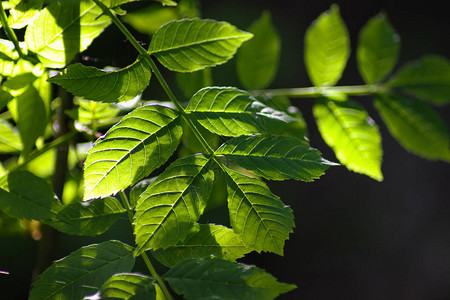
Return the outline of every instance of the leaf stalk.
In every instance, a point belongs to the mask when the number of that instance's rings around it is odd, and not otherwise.
[[[312,98],[321,96],[325,95],[340,94],[344,94],[350,96],[360,96],[371,95],[378,92],[385,90],[387,88],[382,85],[373,84],[375,85],[366,85],[344,86],[318,87],[293,88],[279,89],[255,90],[251,91],[252,94],[257,95],[264,95],[269,97],[278,96],[287,96],[293,98]]]

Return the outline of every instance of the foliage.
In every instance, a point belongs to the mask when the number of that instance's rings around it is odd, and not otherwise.
[[[444,57],[429,55],[403,66],[393,75],[400,48],[400,38],[384,13],[373,17],[361,31],[357,49],[357,62],[365,86],[335,86],[342,76],[350,55],[349,35],[336,5],[320,15],[306,31],[304,60],[313,88],[268,89],[277,72],[281,46],[280,38],[267,10],[246,32],[226,22],[196,18],[199,13],[194,0],[158,1],[142,11],[127,12],[118,6],[133,7],[130,0],[94,0],[48,1],[3,1],[0,14],[2,25],[11,40],[0,40],[0,70],[2,78],[0,97],[0,153],[7,158],[0,168],[0,210],[14,217],[39,221],[71,235],[100,235],[121,217],[127,216],[134,232],[136,246],[129,246],[120,241],[109,241],[84,247],[55,262],[34,282],[30,299],[141,299],[172,298],[171,292],[189,299],[272,299],[296,286],[278,282],[264,270],[235,261],[251,251],[283,254],[285,243],[295,226],[293,211],[271,192],[265,180],[298,180],[308,182],[319,179],[329,167],[339,165],[324,158],[307,141],[305,122],[288,98],[307,97],[316,98],[313,111],[320,132],[343,166],[379,181],[383,180],[381,136],[377,125],[364,108],[349,96],[373,94],[375,106],[392,135],[409,151],[428,159],[450,161],[449,139],[446,124],[429,104],[444,105],[449,104],[450,64]],[[115,25],[137,50],[135,63],[120,69],[101,69],[75,62],[77,55],[88,47],[111,24]],[[46,175],[33,173],[32,162],[69,141],[76,145],[67,152],[83,163],[83,175],[77,163],[54,166],[75,175],[58,185],[56,179],[50,184]],[[237,75],[246,91],[233,87],[213,87],[209,68],[226,62],[237,53]],[[199,224],[199,218],[220,193],[225,193],[231,227],[215,224]],[[158,80],[171,102],[148,101],[139,99],[151,80]],[[186,104],[176,97],[155,63],[155,59],[163,66],[177,73],[177,84],[189,100]],[[148,49],[144,49],[119,18],[139,30],[153,35]],[[150,274],[131,273],[137,256],[144,258]],[[162,277],[155,272],[147,253],[170,269]],[[52,94],[53,84],[77,97],[68,100]],[[68,198],[56,192],[64,187],[69,190],[71,182],[76,190]],[[18,40],[13,29],[25,28],[24,42]],[[69,123],[68,133],[60,130]],[[81,197],[77,192],[78,186],[84,191]]]

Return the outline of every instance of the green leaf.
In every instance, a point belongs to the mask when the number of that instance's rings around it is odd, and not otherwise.
[[[141,33],[145,34],[152,35],[161,27],[165,24],[175,19],[178,19],[178,15],[176,9],[171,7],[163,7],[156,4],[154,5],[147,6],[139,10],[132,11],[123,16],[122,20],[132,26],[136,30]]]
[[[155,0],[153,1],[159,2],[164,6],[175,6],[178,4],[175,1],[171,0]]]
[[[190,259],[182,261],[166,273],[165,277],[168,281],[171,288],[178,294],[182,294],[187,300],[208,299],[231,299],[264,300],[274,299],[279,295],[291,291],[297,287],[294,285],[277,282],[275,278],[263,270],[253,266],[235,263],[215,258],[205,258],[201,259]]]
[[[268,131],[286,123],[298,121],[285,113],[278,111],[266,106],[244,91],[230,87],[209,87],[201,90],[192,97],[185,111],[203,126],[210,131],[219,135],[228,136],[234,136],[254,134]]]
[[[57,229],[62,232],[72,235],[97,235],[101,234],[110,228],[111,225],[115,223],[119,217],[123,216],[126,211],[114,197],[108,197],[107,198],[81,202],[79,201],[75,201],[69,204],[59,211],[55,220],[45,220],[44,222]]]
[[[0,119],[0,153],[12,153],[21,151],[23,147],[21,140],[17,132],[12,126],[10,123],[2,119]]]
[[[10,76],[13,72],[15,63],[14,58],[14,53],[11,48],[9,41],[7,40],[0,39],[0,75],[6,76]]]
[[[381,137],[375,122],[361,106],[350,100],[342,102],[322,98],[317,101],[313,109],[314,115],[320,132],[324,140],[334,151],[339,161],[349,169],[355,172],[363,174],[379,181],[383,181],[383,176],[381,170],[382,150],[381,145]]]
[[[149,52],[155,56],[165,67],[173,71],[184,72],[190,72],[225,63],[233,56],[241,44],[252,37],[252,34],[242,31],[231,25],[225,22],[219,22],[214,20],[186,19],[185,20],[173,21],[166,24],[157,31],[152,38],[149,49]]]
[[[92,42],[111,22],[109,17],[103,14],[102,9],[96,5],[91,1],[71,2],[73,1],[57,1],[45,7],[27,28],[25,34],[25,39],[28,49],[36,54],[45,67],[54,68],[61,68],[70,63],[77,53],[85,50]]]
[[[245,246],[239,236],[235,234],[233,230],[224,226],[212,224],[200,224],[200,225],[193,227],[185,239],[166,249],[160,249],[152,252],[153,257],[166,266],[172,267],[181,261],[190,258],[202,258],[212,256],[223,259],[234,261],[242,257],[251,250]]]
[[[254,135],[252,136],[243,136],[234,138],[227,141],[214,153],[217,155],[223,155],[234,162],[257,175],[272,180],[282,180],[293,179],[305,181],[312,181],[319,178],[329,166],[336,165],[322,158],[321,154],[318,150],[311,148],[307,142],[295,138],[283,136],[272,136]]]
[[[380,81],[390,74],[397,61],[400,49],[400,37],[393,27],[391,25],[385,14],[381,13],[369,20],[369,21],[360,32],[357,53],[358,68],[365,82],[369,84],[372,84]]]
[[[412,95],[421,99],[426,100],[436,105],[444,105],[450,103],[450,62],[444,57],[436,55],[426,55],[420,59],[407,64],[400,69],[388,83],[392,87],[401,89]]]
[[[105,299],[142,300],[156,300],[156,290],[152,278],[138,273],[120,273],[114,275],[103,285],[98,293],[84,299],[98,299],[96,300]]]
[[[13,28],[18,29],[27,26],[35,17],[38,13],[40,9],[42,9],[43,4],[44,0],[22,0],[13,8],[9,10],[9,14],[8,23],[12,29]]]
[[[142,93],[149,83],[151,75],[151,70],[148,64],[143,59],[140,55],[136,62],[129,66],[120,70],[108,72],[92,67],[85,66],[79,63],[71,65],[61,73],[49,79],[48,81],[59,85],[76,96],[82,97],[89,100],[105,102],[118,102],[130,100]]]
[[[209,167],[210,158],[204,156],[196,155],[179,159],[172,163],[140,197],[136,209],[134,225],[137,246],[136,251],[136,256],[147,250],[152,249],[165,248],[174,245],[185,238],[202,213],[206,205],[206,202],[212,189],[214,177],[214,173]]]
[[[182,133],[179,116],[177,112],[169,108],[161,106],[144,106],[136,109],[124,117],[119,123],[114,126],[102,137],[95,142],[94,146],[88,153],[84,168],[85,189],[84,200],[108,196],[123,190],[147,176],[154,170],[163,164],[171,156],[178,146]]]
[[[231,225],[235,233],[241,236],[243,241],[246,246],[259,252],[264,251],[275,253],[279,255],[283,255],[284,242],[289,238],[289,234],[293,232],[294,222],[294,217],[291,209],[282,202],[277,196],[272,193],[263,181],[244,175],[238,173],[225,167],[228,195],[228,205]]]
[[[111,122],[112,119],[120,112],[120,108],[116,105],[108,103],[101,103],[83,99],[79,98],[74,100],[77,105],[78,103],[78,108],[76,118],[81,124],[94,126],[95,128],[94,123],[97,126],[103,123]]]
[[[56,261],[46,270],[40,275],[38,280],[33,283],[33,288],[29,300],[60,299],[81,299],[85,296],[96,292],[106,280],[116,273],[123,272],[128,272],[133,268],[135,261],[132,252],[133,248],[119,241],[107,241],[102,243],[83,247],[60,260]]]
[[[243,45],[237,55],[237,73],[240,81],[246,89],[262,89],[268,87],[275,77],[278,67],[281,48],[281,42],[278,33],[274,27],[271,20],[271,16],[269,11],[265,11],[257,21],[256,20],[248,30],[255,36]]]
[[[2,110],[8,103],[10,101],[13,99],[13,96],[8,92],[3,89],[3,87],[0,87],[0,110]]]
[[[54,194],[52,186],[44,180],[27,171],[17,171],[7,174],[1,181],[6,183],[0,187],[0,209],[9,214],[16,217],[37,220],[54,218],[63,207]]]
[[[178,86],[186,97],[190,98],[198,91],[203,88],[212,85],[211,69],[205,69],[189,73],[176,73],[176,81]]]
[[[379,94],[376,99],[375,105],[379,112],[388,129],[391,133],[405,149],[422,157],[433,160],[440,159],[450,162],[449,135],[446,123],[430,106],[423,102],[398,94]]]
[[[304,53],[305,65],[310,79],[315,86],[331,86],[336,84],[341,77],[347,63],[350,53],[350,43],[348,31],[340,15],[339,9],[337,5],[332,5],[330,9],[319,16],[310,26],[307,30],[305,36],[305,46]]]

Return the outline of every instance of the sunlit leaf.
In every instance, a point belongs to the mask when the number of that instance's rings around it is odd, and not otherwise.
[[[450,162],[449,135],[446,124],[442,118],[427,104],[418,100],[403,96],[399,94],[379,94],[376,99],[375,105],[389,130],[404,148],[411,152],[428,159],[438,159],[445,160]]]
[[[96,124],[97,125],[101,123],[107,122],[117,115],[120,111],[120,108],[113,104],[107,103],[102,103],[81,99],[76,99],[75,101],[79,106],[77,111],[78,113],[77,118],[79,123],[86,125],[92,125]]]
[[[229,60],[235,53],[241,44],[252,37],[252,34],[242,31],[231,25],[225,22],[220,22],[212,20],[190,19],[169,22],[158,30],[152,38],[149,49],[149,52],[155,56],[164,66],[173,71],[184,72],[190,72],[221,64]]]
[[[357,53],[358,68],[365,82],[371,84],[375,83],[383,79],[390,74],[396,63],[400,49],[400,37],[388,20],[387,16],[384,14],[378,14],[378,15],[369,20],[369,21],[360,32]]]
[[[20,138],[17,132],[10,123],[4,120],[0,119],[0,153],[9,153],[18,152],[22,150],[23,146]]]
[[[420,59],[409,63],[403,66],[388,83],[392,87],[401,89],[421,99],[429,101],[434,104],[439,105],[444,105],[450,103],[450,62],[444,57],[436,55],[426,55]]]
[[[296,121],[297,120],[283,112],[278,111],[266,106],[244,91],[230,87],[209,87],[201,90],[192,97],[186,109],[187,113],[192,116],[203,126],[210,131],[219,135],[228,136],[234,136],[254,134],[268,131],[284,124]]]
[[[350,43],[348,31],[340,15],[339,9],[337,5],[332,5],[330,9],[319,16],[310,26],[307,30],[305,36],[305,46],[304,53],[305,65],[310,79],[315,86],[331,86],[336,84],[341,77],[347,63],[350,53]]]
[[[293,179],[305,181],[312,181],[319,178],[329,166],[336,165],[324,159],[323,159],[319,151],[310,147],[307,142],[295,138],[283,136],[274,136],[255,135],[251,136],[243,136],[234,138],[227,141],[216,151],[216,154],[224,156],[257,175],[273,180],[282,180]]]
[[[334,151],[339,161],[349,169],[355,172],[367,175],[379,181],[383,179],[381,171],[382,154],[381,139],[377,126],[374,121],[362,107],[353,101],[335,101],[324,98],[317,101],[313,109],[314,115],[320,132],[324,140]]]
[[[117,71],[106,72],[97,68],[85,66],[81,64],[73,64],[59,74],[49,79],[49,82],[55,83],[62,86],[66,90],[77,96],[82,97],[89,100],[105,102],[118,102],[130,100],[142,93],[149,83],[151,75],[151,70],[148,64],[140,56],[135,63],[127,67]]]
[[[166,248],[175,244],[186,237],[192,227],[202,214],[213,185],[214,173],[209,167],[210,159],[200,155],[184,157],[177,160],[168,167],[140,197],[136,209],[134,226],[135,225],[136,244],[138,245],[136,251],[137,255],[148,249],[153,249]]]
[[[164,7],[160,5],[155,4],[155,5],[148,6],[138,10],[128,12],[122,19],[125,22],[132,26],[133,28],[142,33],[151,35],[155,33],[159,28],[170,21],[178,18],[175,8],[169,7]]]
[[[103,285],[98,293],[90,297],[86,297],[85,300],[92,299],[101,300],[99,299],[134,300],[156,300],[156,290],[152,278],[138,273],[119,273],[114,275]]]
[[[282,202],[277,196],[272,193],[263,181],[239,173],[225,167],[228,195],[228,207],[230,214],[230,223],[235,233],[241,235],[243,242],[250,248],[258,252],[265,251],[283,255],[284,242],[289,238],[289,234],[293,232],[294,222],[294,217],[291,209]]]
[[[270,85],[275,76],[277,71],[281,48],[281,42],[278,34],[271,21],[271,16],[269,11],[265,11],[258,20],[253,23],[249,30],[254,36],[252,39],[242,45],[237,55],[237,73],[240,81],[246,89],[252,89],[265,88]]]
[[[279,295],[291,291],[297,287],[294,285],[277,282],[273,276],[254,266],[249,266],[215,258],[205,258],[203,259],[190,259],[182,261],[174,267],[164,276],[167,280],[170,286],[176,293],[181,294],[188,300],[207,299],[242,299],[265,300],[274,299]]]
[[[161,106],[144,106],[136,109],[124,117],[119,123],[114,126],[102,137],[95,142],[94,147],[90,150],[86,159],[84,168],[85,190],[84,200],[112,195],[139,181],[165,162],[177,148],[182,133],[179,116],[174,110]]]
[[[31,291],[30,300],[54,299],[83,299],[84,296],[94,293],[104,284],[106,280],[116,273],[123,272],[129,272],[133,268],[135,261],[132,253],[133,248],[119,241],[107,241],[102,243],[83,247],[63,258],[54,262],[51,266],[40,275],[38,280],[33,283],[33,287]]]
[[[212,256],[232,261],[242,257],[251,250],[246,247],[239,236],[235,234],[232,229],[220,225],[208,224],[200,224],[200,225],[193,227],[185,239],[166,249],[157,250],[152,252],[153,257],[166,266],[171,267],[185,259],[192,258],[202,258]]]
[[[188,73],[176,73],[176,81],[178,86],[182,91],[185,96],[189,98],[193,96],[196,92],[203,88],[212,85],[211,69],[206,69],[197,71]]]

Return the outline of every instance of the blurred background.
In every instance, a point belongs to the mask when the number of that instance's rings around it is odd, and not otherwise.
[[[293,208],[297,227],[286,243],[284,258],[273,254],[247,255],[242,261],[264,269],[284,282],[297,284],[297,289],[279,298],[288,299],[450,299],[450,169],[447,163],[426,160],[407,152],[392,138],[374,108],[370,97],[353,98],[364,106],[379,126],[383,140],[383,165],[384,181],[380,183],[365,176],[348,171],[345,167],[332,167],[318,181],[311,183],[289,181],[268,183],[272,191]],[[266,10],[271,12],[273,22],[281,36],[282,50],[279,71],[271,88],[304,87],[311,86],[303,62],[303,41],[305,30],[316,17],[335,3],[339,5],[342,17],[348,27],[352,43],[352,55],[339,85],[352,85],[363,84],[357,69],[355,56],[358,32],[369,19],[381,11],[386,13],[391,23],[401,36],[402,46],[398,66],[429,53],[441,54],[449,58],[450,48],[450,24],[447,12],[438,1],[415,2],[387,1],[336,1],[288,0],[272,1],[206,0],[201,2],[202,17],[226,21],[244,30]],[[8,270],[10,275],[0,275],[0,299],[26,299],[32,271],[36,258],[37,243],[28,236],[16,235],[12,236],[0,236],[0,265],[2,270]],[[107,64],[123,67],[135,60],[137,54],[112,25],[86,52],[86,56],[99,58]],[[56,251],[56,257],[60,258],[82,246],[105,239],[120,239],[132,244],[131,230],[124,219],[99,238],[90,237],[72,238],[61,234]],[[313,99],[292,99],[293,103],[301,110],[308,124],[311,145],[321,151],[326,159],[337,161],[333,153],[320,137],[312,115]],[[212,70],[215,85],[240,87],[236,77],[235,58],[227,63]],[[149,98],[161,100],[166,99],[156,80],[151,80]],[[450,110],[448,106],[437,109],[439,113],[449,125]],[[149,37],[133,31],[143,43],[148,43]],[[208,218],[220,217],[221,209],[216,209]],[[170,81],[175,78],[169,71],[163,73]],[[141,8],[141,4],[126,6],[130,10]]]

